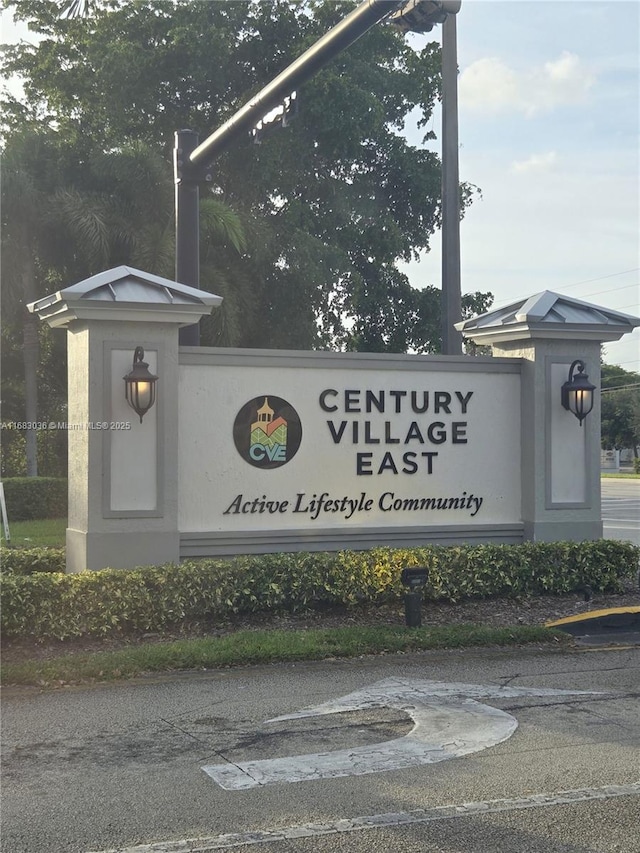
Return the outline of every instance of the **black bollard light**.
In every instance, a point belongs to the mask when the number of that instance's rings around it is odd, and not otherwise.
[[[428,567],[407,567],[402,570],[401,577],[401,583],[409,589],[405,596],[405,620],[407,627],[421,627],[421,615],[422,591],[428,579]]]

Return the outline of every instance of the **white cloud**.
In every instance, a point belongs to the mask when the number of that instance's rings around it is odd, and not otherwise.
[[[576,54],[564,51],[558,58],[525,71],[516,71],[497,57],[488,57],[477,60],[464,69],[459,80],[459,95],[461,105],[475,111],[494,113],[512,109],[531,117],[540,112],[553,110],[557,106],[584,102],[595,81],[595,75]]]
[[[517,74],[498,58],[492,57],[478,60],[469,65],[461,74],[459,80],[459,99],[462,106],[467,106],[473,109],[494,112],[498,112],[516,105],[520,102],[518,79]]]
[[[535,173],[546,172],[552,169],[558,161],[558,157],[556,151],[551,151],[541,154],[534,154],[525,160],[513,162],[510,168],[512,172],[517,174],[528,173]]]
[[[529,81],[532,87],[532,109],[551,109],[558,105],[567,104],[584,103],[591,88],[595,81],[595,76],[581,61],[577,55],[564,51],[558,60],[545,63],[542,69],[535,69]]]

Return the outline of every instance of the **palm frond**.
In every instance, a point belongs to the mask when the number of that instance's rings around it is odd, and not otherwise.
[[[135,244],[132,251],[131,261],[134,266],[165,277],[173,278],[174,266],[174,234],[169,222],[165,224],[150,222],[144,225],[137,231]]]
[[[92,159],[92,170],[101,179],[105,186],[117,191],[118,196],[125,198],[133,205],[139,208],[144,206],[145,214],[173,210],[173,181],[170,163],[164,159],[158,151],[141,142],[133,142],[116,150],[106,153],[100,153]]]
[[[202,344],[212,346],[243,346],[248,337],[248,333],[255,319],[254,281],[245,270],[235,267],[232,271],[223,269],[213,264],[203,264],[201,271],[201,287],[223,297],[222,305],[211,314],[203,318],[201,322]]]
[[[94,0],[71,0],[63,9],[60,14],[61,19],[71,19],[79,17],[87,17],[93,10],[95,6]]]
[[[243,252],[246,247],[246,238],[244,228],[240,217],[226,204],[219,199],[211,198],[205,198],[200,201],[200,221],[201,233],[211,240],[228,244],[239,253]]]
[[[64,189],[57,192],[54,197],[53,206],[62,221],[73,234],[77,235],[79,248],[91,263],[107,265],[109,261],[112,230],[110,226],[110,213],[106,200],[99,195],[81,193],[75,190]]]

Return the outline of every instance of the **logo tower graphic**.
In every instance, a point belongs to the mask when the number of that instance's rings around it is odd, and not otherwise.
[[[287,462],[287,421],[281,416],[274,418],[275,411],[270,406],[266,396],[264,403],[257,411],[257,420],[251,424],[251,432],[249,454],[253,460],[261,460],[266,456],[270,461]]]
[[[262,395],[247,402],[238,413],[234,422],[233,435],[236,448],[245,461],[253,466],[266,469],[279,467],[290,461],[299,449],[302,433],[300,419],[295,409],[285,400],[274,395]]]

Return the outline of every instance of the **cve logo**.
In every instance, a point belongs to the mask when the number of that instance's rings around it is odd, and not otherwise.
[[[262,395],[247,402],[239,411],[234,421],[233,435],[236,448],[244,460],[255,467],[270,469],[282,466],[291,460],[297,452],[301,442],[302,428],[299,416],[293,406],[285,400],[275,395]]]

